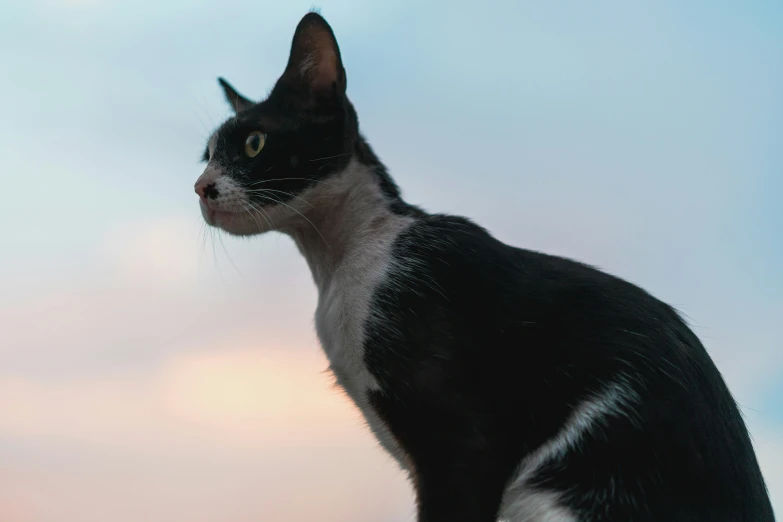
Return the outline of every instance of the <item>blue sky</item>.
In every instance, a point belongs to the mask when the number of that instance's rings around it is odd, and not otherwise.
[[[193,189],[206,136],[229,114],[215,78],[224,75],[248,97],[262,98],[284,67],[293,29],[311,2],[33,0],[0,7],[0,140],[2,144],[5,230],[0,252],[0,390],[0,490],[14,488],[13,522],[100,520],[101,510],[125,507],[124,487],[152,482],[153,468],[171,480],[138,493],[147,520],[208,520],[209,508],[181,500],[210,490],[211,482],[195,480],[185,462],[200,462],[209,473],[233,476],[209,505],[232,505],[235,521],[275,512],[300,484],[274,479],[275,473],[323,476],[332,458],[350,461],[334,480],[329,514],[343,520],[410,519],[410,495],[403,481],[358,424],[352,409],[315,374],[321,362],[312,328],[315,293],[306,267],[289,239],[275,235],[246,241],[204,234]],[[747,416],[778,512],[783,508],[783,361],[780,355],[783,311],[783,207],[778,203],[783,185],[783,5],[779,1],[602,2],[495,2],[480,8],[466,2],[362,2],[357,0],[319,4],[337,34],[362,129],[412,202],[431,210],[467,214],[509,243],[577,258],[632,280],[683,311],[715,359]],[[294,433],[307,432],[320,393],[331,397],[333,436],[295,438],[303,458],[279,458]],[[365,486],[371,491],[395,491],[377,511],[338,500],[346,491]],[[308,392],[274,393],[258,384],[282,372]],[[275,492],[263,501],[253,500],[252,480]],[[46,485],[58,484],[68,493],[54,498]],[[262,403],[242,402],[251,393],[265,394]],[[86,501],[104,486],[103,504]],[[269,436],[268,423],[282,423],[286,428]],[[66,480],[78,466],[87,466],[78,480]],[[156,465],[176,447],[180,456]],[[200,399],[183,402],[183,389]],[[249,417],[258,433],[238,422]],[[243,383],[232,396],[227,383]]]

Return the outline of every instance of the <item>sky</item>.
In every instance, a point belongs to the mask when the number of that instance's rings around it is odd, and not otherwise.
[[[171,522],[283,520],[410,521],[414,512],[411,490],[400,470],[377,446],[346,397],[333,385],[313,329],[316,292],[306,265],[290,239],[277,233],[242,241],[204,228],[193,188],[206,138],[230,113],[215,78],[223,75],[248,97],[262,99],[284,68],[294,28],[312,2],[227,1],[31,0],[0,5],[0,141],[3,233],[0,243],[0,522]],[[347,72],[348,88],[364,133],[403,189],[406,199],[429,210],[468,215],[507,243],[579,259],[632,281],[680,309],[710,352],[744,411],[777,513],[783,513],[783,214],[783,4],[776,0],[494,2],[324,1],[316,5],[335,30]]]

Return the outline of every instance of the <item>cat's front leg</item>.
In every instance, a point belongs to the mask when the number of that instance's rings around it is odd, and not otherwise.
[[[502,459],[496,459],[484,452],[471,453],[450,451],[446,448],[432,450],[429,455],[421,455],[415,464],[414,479],[418,508],[418,522],[496,522],[508,475]]]

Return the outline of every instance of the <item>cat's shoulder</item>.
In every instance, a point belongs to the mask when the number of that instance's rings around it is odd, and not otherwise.
[[[504,242],[497,238],[485,228],[467,217],[448,214],[427,214],[417,217],[397,239],[394,245],[396,255],[441,256],[454,256],[472,264],[487,264],[496,269],[510,269],[543,272],[549,271],[567,273],[600,279],[613,277],[594,266],[569,258],[515,246]]]
[[[570,258],[518,247],[504,242],[494,236],[485,228],[466,217],[446,214],[428,214],[415,220],[396,239],[391,252],[396,264],[408,268],[401,271],[415,276],[417,272],[425,272],[442,282],[461,280],[460,287],[464,289],[466,277],[491,288],[500,283],[499,291],[539,295],[542,299],[562,305],[567,302],[588,307],[595,311],[594,303],[603,303],[602,311],[636,311],[642,314],[654,313],[676,322],[680,320],[678,312],[636,284],[593,265]]]

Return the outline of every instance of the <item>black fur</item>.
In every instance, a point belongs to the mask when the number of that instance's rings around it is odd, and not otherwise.
[[[366,360],[385,392],[372,394],[373,404],[415,464],[416,484],[421,504],[420,521],[494,521],[505,485],[521,459],[558,433],[575,407],[591,395],[618,381],[638,394],[638,402],[604,421],[573,450],[547,463],[532,481],[544,490],[561,492],[563,501],[586,521],[757,522],[774,520],[767,493],[745,425],[728,389],[702,345],[672,308],[631,284],[574,261],[510,247],[491,237],[485,230],[462,218],[434,215],[421,220],[400,238],[394,251],[396,263],[416,267],[400,282],[380,288],[374,302],[381,320],[372,323],[366,346]]]
[[[261,183],[278,194],[254,196],[260,206],[286,200],[343,169],[352,158],[372,168],[393,212],[417,218],[414,224],[400,236],[393,247],[393,278],[377,289],[373,299],[373,319],[366,326],[365,362],[383,390],[370,393],[371,404],[408,457],[418,500],[420,522],[495,522],[504,490],[522,460],[558,434],[577,407],[615,385],[628,394],[621,408],[598,418],[572,449],[545,462],[530,480],[535,488],[559,493],[561,502],[586,522],[771,522],[774,516],[744,421],[720,374],[698,339],[673,309],[636,286],[578,262],[507,246],[465,218],[429,214],[404,202],[398,188],[360,133],[356,113],[345,94],[347,79],[332,30],[320,16],[312,12],[303,18],[295,34],[289,66],[266,100],[254,105],[221,79],[227,97],[238,114],[220,128],[214,157],[232,177],[251,189]],[[300,64],[323,46],[336,53],[331,69],[301,73]],[[241,151],[247,134],[256,129],[268,134],[266,145],[258,156],[249,160]]]

